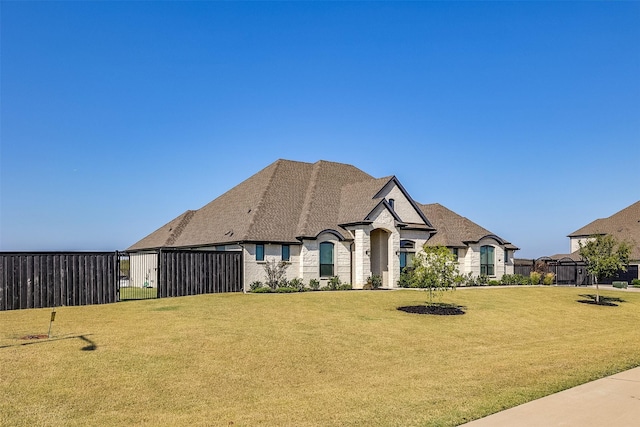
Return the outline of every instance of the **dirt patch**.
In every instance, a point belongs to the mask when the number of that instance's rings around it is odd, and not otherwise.
[[[461,315],[466,313],[460,306],[441,304],[433,304],[431,305],[424,305],[408,306],[398,307],[397,309],[408,313],[419,314],[442,315]]]
[[[39,334],[35,335],[27,335],[20,338],[20,339],[25,340],[32,340],[43,339],[47,339],[50,337],[46,334]]]

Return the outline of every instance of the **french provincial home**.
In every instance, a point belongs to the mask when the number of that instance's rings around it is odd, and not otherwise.
[[[402,269],[411,265],[412,258],[425,244],[446,246],[456,255],[461,273],[482,274],[498,280],[504,274],[513,274],[513,255],[518,248],[502,238],[439,204],[421,204],[415,201],[395,176],[376,178],[351,165],[326,161],[311,163],[286,160],[278,160],[198,210],[189,210],[158,229],[129,248],[134,263],[135,256],[152,256],[149,251],[170,248],[228,251],[241,251],[243,255],[244,289],[248,290],[251,282],[265,280],[263,264],[269,260],[286,261],[289,265],[287,271],[288,279],[301,278],[306,284],[312,279],[319,279],[322,285],[334,275],[358,289],[363,287],[369,277],[376,275],[381,276],[383,288],[396,288]]]

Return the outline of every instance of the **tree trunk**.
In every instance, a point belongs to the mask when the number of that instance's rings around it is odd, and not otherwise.
[[[598,280],[597,276],[594,275],[594,281],[596,285],[596,304],[599,305],[599,289]]]

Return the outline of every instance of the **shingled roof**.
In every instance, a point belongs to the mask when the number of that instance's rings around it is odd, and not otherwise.
[[[620,241],[627,241],[633,246],[631,255],[631,259],[636,260],[640,260],[640,201],[638,201],[607,218],[596,219],[592,222],[568,235],[568,237],[583,237],[595,235],[603,235],[607,234],[611,235]]]
[[[468,243],[475,243],[485,237],[491,236],[510,250],[517,250],[517,247],[499,237],[493,233],[473,222],[465,217],[461,216],[438,203],[433,204],[419,205],[420,209],[431,222],[437,231],[435,235],[426,243],[430,246],[436,246],[440,245],[450,247],[466,247]]]
[[[341,225],[363,222],[378,205],[387,203],[380,193],[388,183],[397,184],[416,208],[421,210],[424,224],[402,224],[401,226],[437,231],[433,239],[434,244],[463,247],[468,242],[475,242],[492,233],[438,204],[420,205],[414,202],[394,177],[374,178],[352,165],[325,161],[308,163],[281,159],[273,163],[198,210],[189,210],[131,246],[129,250],[153,249],[163,247],[192,247],[251,242],[299,243],[302,238],[314,238],[324,230],[335,230],[345,239],[351,239],[350,235]],[[495,236],[498,241],[503,242],[499,237]]]
[[[298,237],[314,237],[323,230],[330,229],[340,231],[338,224],[342,188],[348,185],[366,181],[375,183],[379,181],[352,165],[323,161],[308,163],[280,159],[273,163],[198,210],[186,212],[133,245],[128,250],[136,250],[163,247],[191,247],[248,241],[264,241],[298,243]],[[343,238],[349,238],[348,233],[343,232]]]

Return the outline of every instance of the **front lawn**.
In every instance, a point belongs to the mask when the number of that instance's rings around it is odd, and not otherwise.
[[[425,291],[380,291],[312,292],[292,294],[227,294],[135,301],[98,306],[58,308],[51,339],[21,339],[29,335],[47,334],[51,309],[0,312],[0,426],[30,426],[143,425],[152,426],[302,426],[335,425],[378,426],[455,425],[603,376],[640,365],[640,292],[600,291],[623,299],[616,308],[577,303],[587,291],[583,288],[536,287],[532,288],[482,288],[462,289],[445,294],[443,301],[464,307],[465,315],[445,316],[410,314],[395,308],[423,304],[427,298]]]

